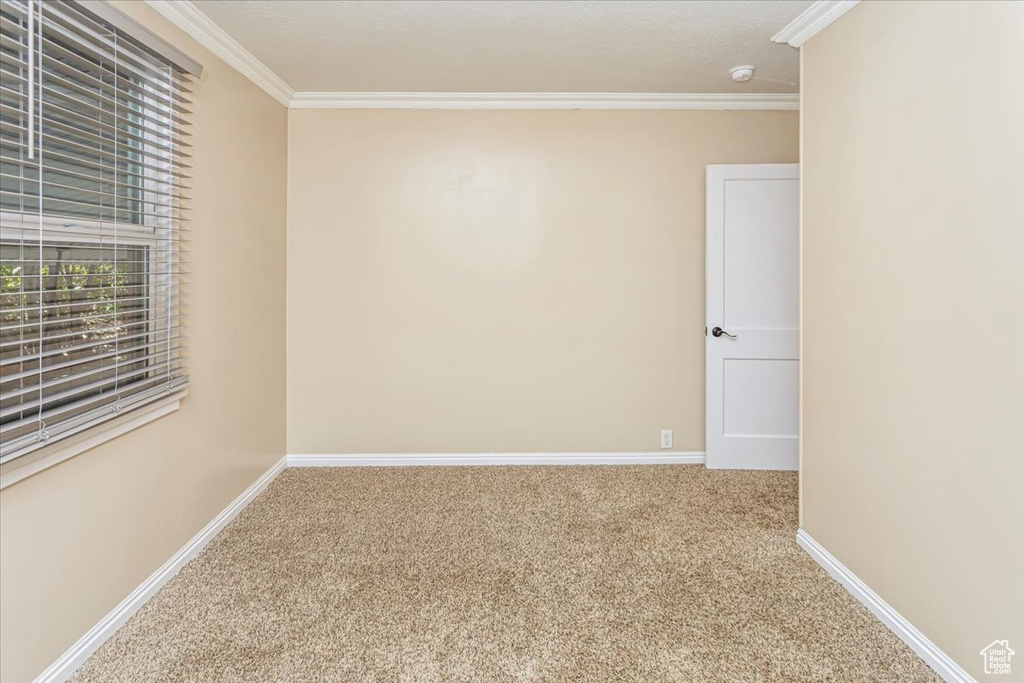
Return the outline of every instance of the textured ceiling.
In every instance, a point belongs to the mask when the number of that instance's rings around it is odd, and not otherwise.
[[[769,93],[798,91],[798,50],[771,42],[769,38],[806,8],[811,0],[748,1],[442,0],[341,1],[319,0],[196,0],[194,4],[297,91],[440,92],[550,92]],[[757,68],[754,80],[738,85],[729,78],[729,67],[753,63]]]

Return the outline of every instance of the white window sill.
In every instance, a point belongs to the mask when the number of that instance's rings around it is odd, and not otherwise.
[[[0,490],[93,448],[177,410],[183,397],[187,394],[185,390],[144,406],[127,414],[91,428],[20,457],[0,466]]]

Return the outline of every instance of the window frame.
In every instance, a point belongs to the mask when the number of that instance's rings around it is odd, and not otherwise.
[[[68,431],[69,436],[53,443],[40,443],[34,448],[0,465],[0,490],[9,485],[178,409],[181,400],[187,392],[186,388],[122,416],[113,413],[106,421],[81,425]],[[163,330],[164,317],[153,313],[170,306],[176,316],[179,306],[172,291],[173,274],[163,271],[178,259],[160,259],[159,249],[178,249],[176,234],[160,235],[160,231],[172,234],[172,230],[129,224],[118,224],[118,246],[147,248],[147,282],[149,295],[146,304],[147,315],[145,329],[146,343],[152,343]],[[76,243],[101,244],[111,242],[110,223],[50,215],[42,215],[42,230],[37,226],[9,227],[14,220],[39,219],[38,215],[0,212],[0,220],[7,222],[7,227],[0,227],[0,241],[27,241],[31,244],[64,245]],[[158,370],[159,364],[147,359],[148,367]]]

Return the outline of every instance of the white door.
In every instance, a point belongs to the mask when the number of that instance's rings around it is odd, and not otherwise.
[[[706,462],[708,468],[764,469],[796,470],[798,466],[799,373],[799,168],[797,164],[773,164],[765,165],[712,165],[707,167],[706,250]]]

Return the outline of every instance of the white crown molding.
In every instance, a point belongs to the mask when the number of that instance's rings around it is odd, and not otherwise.
[[[798,544],[839,583],[845,588],[899,638],[905,643],[948,683],[976,683],[975,679],[862,581],[803,530],[799,528],[796,538]]]
[[[294,109],[605,109],[696,110],[798,110],[799,96],[795,93],[771,94],[750,94],[598,93],[480,93],[424,92],[295,92],[289,106]]]
[[[656,451],[648,452],[504,453],[438,453],[346,454],[291,454],[287,456],[288,467],[405,466],[470,466],[493,465],[600,465],[705,464],[705,452],[686,452]]]
[[[281,78],[215,23],[189,0],[144,0],[153,8],[284,105],[296,109],[608,109],[691,110],[798,110],[800,97],[795,93],[532,93],[380,92],[296,92]],[[853,5],[860,0],[846,0],[842,2],[817,2],[811,9],[819,5]],[[809,13],[809,9],[790,26]]]
[[[771,38],[775,43],[787,43],[794,47],[799,47],[809,39],[835,21],[858,4],[860,0],[818,0],[809,7],[785,27]]]
[[[184,31],[202,45],[252,81],[282,104],[288,106],[295,91],[283,80],[196,7],[190,0],[145,0],[148,4]]]
[[[273,481],[287,466],[287,458],[281,458],[191,539],[170,559],[150,576],[96,625],[73,645],[57,660],[36,678],[34,683],[59,683],[65,681],[144,604],[194,557],[247,505]]]

